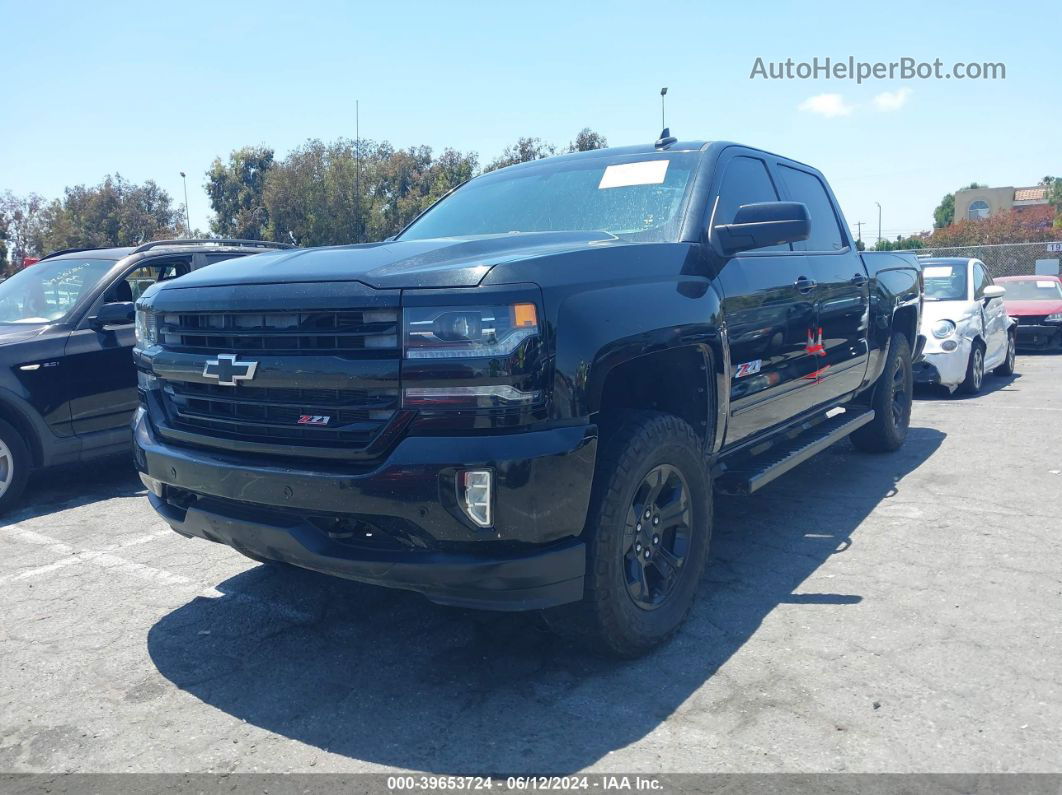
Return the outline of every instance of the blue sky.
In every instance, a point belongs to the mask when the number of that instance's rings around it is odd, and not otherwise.
[[[653,140],[659,131],[659,88],[668,85],[668,124],[679,137],[735,140],[779,152],[820,167],[832,182],[849,222],[865,221],[864,239],[876,237],[879,201],[886,237],[926,229],[941,195],[973,180],[996,185],[1034,185],[1044,174],[1062,175],[1062,96],[1057,53],[1062,3],[1052,1],[932,3],[559,3],[387,3],[301,2],[59,3],[0,0],[5,43],[3,122],[0,126],[0,188],[58,197],[65,185],[96,182],[113,171],[137,181],[153,178],[183,203],[180,170],[188,172],[192,223],[205,228],[209,210],[202,177],[214,157],[246,144],[268,143],[280,156],[306,139],[354,136],[354,100],[360,99],[362,136],[405,146],[420,144],[477,151],[486,162],[522,134],[565,144],[588,125],[617,145]],[[902,59],[1006,63],[1006,80],[766,80],[748,78],[756,59],[806,61],[815,57],[875,62]]]

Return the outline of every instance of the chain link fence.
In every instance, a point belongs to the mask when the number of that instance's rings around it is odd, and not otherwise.
[[[1035,274],[1035,261],[1045,259],[1062,260],[1062,252],[1048,252],[1048,241],[1034,243],[1001,244],[915,249],[907,251],[922,256],[977,258],[984,262],[993,277]]]

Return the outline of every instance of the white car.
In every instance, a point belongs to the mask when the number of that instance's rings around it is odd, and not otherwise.
[[[925,296],[921,333],[927,339],[923,360],[914,365],[916,382],[945,386],[951,393],[977,394],[981,389],[985,370],[992,370],[998,375],[1010,375],[1015,371],[1016,323],[1007,313],[1003,302],[1004,288],[994,284],[981,260],[966,258],[920,258],[924,282]]]

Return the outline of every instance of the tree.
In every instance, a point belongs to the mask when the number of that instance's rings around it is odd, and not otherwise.
[[[515,144],[506,148],[501,155],[484,168],[484,172],[488,172],[516,164],[543,158],[556,154],[556,148],[551,144],[544,142],[541,138],[521,137]]]
[[[133,245],[149,240],[175,236],[179,217],[173,208],[170,196],[151,179],[141,185],[133,184],[116,174],[106,176],[99,185],[88,187],[81,185],[66,188],[62,199],[54,200],[41,211],[41,215],[38,250],[45,251],[66,248],[82,247],[86,248]]]
[[[205,186],[215,215],[210,223],[212,232],[220,236],[250,239],[265,239],[269,225],[269,217],[264,198],[265,178],[274,165],[274,151],[266,146],[247,146],[231,152],[227,164],[217,157],[206,174],[207,180]]]
[[[1021,213],[1009,212],[997,213],[987,218],[976,220],[960,219],[946,229],[936,229],[928,241],[929,247],[966,246],[992,244],[1037,242],[1054,240],[1058,233],[1052,229],[1053,212],[1051,208],[1045,205],[1025,207]]]
[[[1045,177],[1044,183],[1048,188],[1047,197],[1049,205],[1054,209],[1055,216],[1053,222],[1053,227],[1057,229],[1062,229],[1062,178]]]
[[[897,235],[896,241],[891,241],[884,239],[877,242],[874,248],[875,251],[900,251],[925,248],[926,245],[924,236],[918,235],[913,235],[905,238],[901,235]]]
[[[20,197],[7,190],[0,198],[0,237],[3,241],[5,251],[4,260],[6,268],[8,259],[10,267],[18,270],[27,256],[43,253],[41,236],[42,214],[45,207],[45,199],[34,193]]]
[[[264,200],[270,219],[267,235],[276,240],[293,240],[302,245],[330,245],[381,240],[397,233],[417,215],[446,193],[474,176],[477,169],[477,156],[446,148],[437,159],[428,146],[396,150],[388,142],[360,141],[360,174],[356,180],[358,167],[355,141],[343,139],[327,143],[312,138],[273,166],[265,181]]]
[[[575,141],[569,144],[568,152],[589,151],[608,147],[607,139],[602,135],[586,127],[577,134]]]
[[[938,206],[934,209],[934,228],[944,228],[950,225],[954,222],[955,205],[955,193],[948,193],[943,198]],[[984,188],[988,186],[973,181],[970,185],[958,190],[964,190]]]

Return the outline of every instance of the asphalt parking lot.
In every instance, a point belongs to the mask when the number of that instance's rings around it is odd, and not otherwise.
[[[252,563],[225,547],[178,537],[156,519],[126,461],[40,476],[27,496],[27,507],[3,519],[0,535],[0,771],[94,772],[275,771],[365,772],[399,769],[445,773],[846,771],[859,772],[1060,772],[1062,763],[1062,356],[1022,356],[1015,378],[987,377],[983,396],[960,400],[924,393],[916,403],[910,438],[899,454],[861,455],[845,443],[786,475],[753,499],[719,501],[711,564],[691,619],[673,642],[639,662],[619,663],[592,658],[544,633],[532,617],[468,612],[434,606],[420,597]]]

